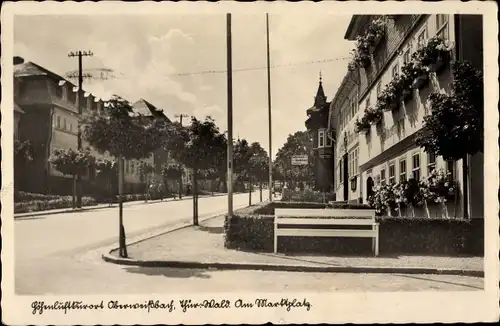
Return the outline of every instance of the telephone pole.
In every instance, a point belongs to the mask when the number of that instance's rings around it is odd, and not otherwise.
[[[227,113],[228,140],[227,143],[227,177],[228,199],[228,218],[231,218],[233,214],[233,141],[232,143],[233,135],[233,111],[232,84],[232,46],[231,23],[231,15],[229,12],[226,17],[227,47],[227,106],[228,104]]]
[[[175,118],[179,118],[180,120],[180,124],[182,128],[183,117],[189,117],[189,115],[183,114],[178,114],[174,115]]]
[[[270,65],[270,53],[269,30],[269,17],[267,12],[266,15],[266,25],[267,47],[267,64],[268,100],[268,118],[269,140],[269,187],[269,200],[271,201],[273,200],[272,193],[272,170],[273,166],[272,161],[272,131],[271,108],[271,88]]]
[[[78,150],[82,150],[82,145],[80,120],[82,113],[82,106],[83,92],[82,88],[83,80],[83,76],[82,69],[83,71],[82,57],[88,57],[93,56],[93,53],[90,51],[78,51],[74,52],[69,52],[68,57],[78,57],[78,82],[77,101],[78,117],[79,119],[77,125],[77,146]],[[81,198],[82,194],[81,175],[79,172],[76,179],[76,204],[77,208],[82,208]]]

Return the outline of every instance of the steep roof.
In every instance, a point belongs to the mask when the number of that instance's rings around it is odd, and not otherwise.
[[[58,82],[64,80],[72,85],[72,83],[67,80],[59,75],[39,65],[29,61],[24,63],[14,66],[14,77],[40,76],[46,76],[55,80]]]
[[[135,102],[132,107],[135,112],[145,116],[162,117],[166,119],[167,121],[171,121],[164,114],[162,109],[159,109],[155,106],[149,102],[141,98],[141,99]]]

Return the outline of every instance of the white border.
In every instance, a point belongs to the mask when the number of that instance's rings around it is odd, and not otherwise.
[[[437,3],[409,2],[358,2],[244,3],[224,2],[215,3],[193,3],[189,2],[169,3],[140,3],[108,2],[92,3],[54,2],[32,3],[28,2],[4,3],[1,11],[2,33],[2,132],[2,189],[1,193],[2,209],[2,295],[3,323],[10,324],[147,324],[165,323],[170,324],[243,323],[252,324],[269,322],[280,323],[415,322],[470,322],[498,320],[499,274],[498,200],[497,196],[499,175],[498,164],[498,110],[497,58],[498,54],[498,27],[496,18],[497,8],[493,2],[467,2],[449,1]],[[115,14],[192,14],[219,13],[222,20],[225,12],[237,13],[304,14],[306,20],[316,13],[330,12],[335,15],[410,13],[443,13],[484,14],[485,107],[485,171],[485,225],[485,291],[468,292],[370,293],[293,293],[286,297],[307,298],[313,306],[310,312],[295,308],[290,312],[280,309],[215,309],[193,310],[189,313],[182,313],[179,309],[171,314],[160,311],[146,313],[135,311],[73,311],[65,315],[59,312],[47,312],[42,315],[32,315],[30,305],[33,300],[60,301],[77,299],[86,301],[119,300],[124,302],[138,302],[151,299],[160,299],[168,302],[172,299],[179,299],[179,295],[171,294],[163,296],[140,295],[126,296],[121,295],[79,296],[18,296],[14,295],[13,252],[13,208],[8,203],[13,203],[12,113],[13,75],[13,17],[17,14],[29,15],[48,14],[90,14],[94,15]],[[225,298],[233,301],[237,298],[256,299],[252,293],[215,293],[204,295],[191,295],[190,299]],[[280,294],[257,294],[258,297],[281,298]]]

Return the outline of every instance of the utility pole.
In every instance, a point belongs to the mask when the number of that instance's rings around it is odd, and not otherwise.
[[[189,117],[189,115],[183,114],[178,114],[174,115],[175,118],[179,118],[180,120],[180,124],[182,128],[183,122],[183,117]]]
[[[233,121],[232,112],[233,108],[232,89],[232,48],[231,25],[231,15],[229,12],[226,17],[227,19],[227,84],[227,99],[228,103],[227,114],[228,139],[227,144],[227,177],[228,199],[228,218],[231,219],[233,212],[233,141],[233,127],[232,123]]]
[[[268,92],[268,118],[269,140],[269,195],[269,199],[272,203],[273,198],[272,197],[272,170],[273,166],[272,157],[272,131],[271,108],[271,91],[270,62],[269,27],[269,16],[266,12],[266,24],[267,46],[267,70]]]
[[[179,199],[182,199],[183,185],[183,178],[182,180],[184,168],[181,164],[179,164],[180,170],[181,176],[180,174],[179,185]],[[182,114],[178,114],[174,115],[175,118],[179,118],[180,120],[180,125],[182,128],[183,124],[183,117],[189,117],[189,115],[181,113]]]
[[[78,150],[82,150],[82,145],[80,119],[82,114],[82,110],[83,90],[82,91],[83,78],[82,69],[83,71],[82,57],[87,56],[89,57],[94,55],[91,51],[79,51],[75,52],[70,52],[67,57],[78,57],[78,80],[77,103],[78,114],[77,133],[77,146]],[[76,204],[77,208],[82,208],[82,192],[81,175],[79,171],[76,178]]]

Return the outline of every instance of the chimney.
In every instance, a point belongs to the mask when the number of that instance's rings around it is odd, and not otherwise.
[[[14,56],[13,60],[13,64],[16,65],[23,64],[24,62],[24,58],[23,58],[19,56]]]

